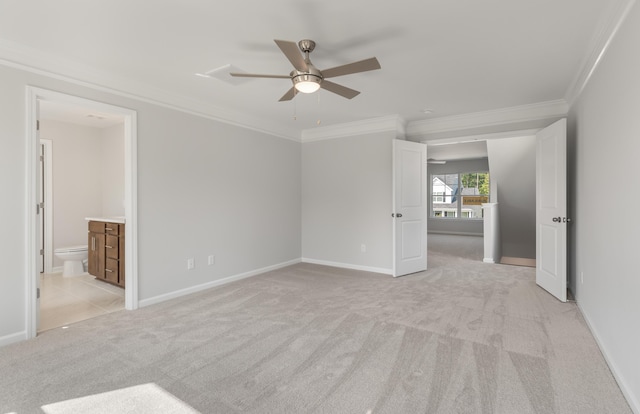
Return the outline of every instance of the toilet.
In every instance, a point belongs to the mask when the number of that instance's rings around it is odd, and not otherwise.
[[[88,249],[87,245],[78,246],[65,247],[54,250],[55,256],[64,261],[63,273],[63,277],[77,276],[84,273],[84,264],[88,257]]]

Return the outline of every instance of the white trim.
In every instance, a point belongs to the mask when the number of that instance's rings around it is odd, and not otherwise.
[[[37,98],[27,86],[26,91],[26,102],[25,131],[27,132],[25,172],[26,180],[26,197],[25,204],[26,208],[25,221],[25,249],[26,255],[25,272],[25,339],[30,339],[36,337],[38,324],[37,295],[36,290],[38,286],[39,268],[37,261],[39,256],[36,252],[38,248],[38,220],[35,208],[38,198],[37,190],[38,134],[36,123],[38,116]]]
[[[533,128],[531,129],[499,132],[474,135],[467,135],[441,139],[423,140],[421,142],[430,146],[438,146],[473,142],[480,141],[485,141],[495,139],[528,137],[535,136],[537,132],[543,128]]]
[[[295,259],[289,261],[239,274],[227,277],[202,284],[179,290],[142,300],[138,303],[140,307],[146,307],[180,297],[205,290],[222,285],[247,278],[259,275],[264,273],[300,263],[300,259]]]
[[[130,310],[138,309],[139,305],[138,300],[139,297],[138,292],[139,287],[138,272],[138,255],[137,192],[138,175],[137,170],[137,113],[128,109],[125,117],[124,140],[125,153],[124,162],[124,178],[125,182],[124,189],[125,221],[125,276],[126,280],[125,287],[125,309]]]
[[[594,72],[608,49],[613,39],[625,20],[636,0],[617,0],[610,3],[611,7],[600,23],[595,37],[591,45],[590,52],[582,63],[580,71],[576,75],[565,94],[565,99],[571,107],[585,88]]]
[[[363,271],[382,274],[389,275],[393,275],[393,269],[389,268],[381,268],[359,265],[343,263],[321,260],[314,259],[308,258],[302,258],[302,263],[306,263],[342,268]]]
[[[496,264],[496,263],[493,259],[489,258],[484,258],[483,261],[483,263]]]
[[[412,137],[418,137],[431,134],[469,129],[469,128],[492,127],[524,122],[528,122],[552,120],[566,116],[570,107],[564,99],[560,100],[550,101],[518,106],[485,111],[429,119],[410,123],[407,127],[407,136]]]
[[[483,233],[461,232],[450,231],[434,230],[430,230],[429,229],[428,234],[432,234],[453,235],[470,236],[479,237],[484,237]],[[435,218],[431,217],[428,219],[433,220],[440,220]],[[479,219],[475,221],[482,221]],[[466,222],[468,220],[462,220]]]
[[[405,123],[403,119],[396,115],[392,115],[339,124],[311,129],[302,130],[301,140],[303,143],[355,136],[379,132],[392,131],[404,138],[405,130]]]
[[[45,207],[44,212],[44,217],[45,227],[44,232],[45,236],[44,245],[44,273],[53,273],[53,189],[53,177],[52,154],[53,140],[40,138],[40,143],[45,146],[45,161],[45,188],[44,203]]]
[[[576,302],[577,306],[581,313],[604,358],[627,402],[634,413],[640,414],[640,403],[630,388],[619,374],[619,368],[612,358],[606,347],[605,347],[593,325],[584,310],[580,305],[580,302]]]
[[[107,113],[121,114],[125,120],[125,135],[124,139],[125,153],[125,236],[127,241],[125,245],[126,269],[125,307],[130,310],[138,308],[137,228],[137,137],[136,112],[130,109],[115,106],[32,86],[26,86],[26,103],[27,107],[26,124],[27,137],[26,150],[26,175],[27,179],[26,204],[29,209],[34,208],[32,213],[26,214],[26,274],[25,278],[26,290],[25,310],[27,339],[35,337],[37,333],[38,315],[36,295],[37,280],[39,276],[37,262],[38,257],[37,250],[37,219],[34,206],[37,199],[37,184],[36,180],[37,164],[37,142],[38,134],[36,126],[38,103],[40,99],[74,104]]]
[[[20,342],[26,340],[27,338],[28,340],[26,331],[21,331],[23,332],[20,332],[0,337],[0,347],[1,347],[14,343]]]

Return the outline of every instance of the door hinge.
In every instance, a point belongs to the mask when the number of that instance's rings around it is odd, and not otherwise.
[[[44,254],[44,250],[42,249],[41,248],[39,254],[42,255]]]
[[[40,288],[37,288],[37,294],[36,296],[38,296],[35,298],[39,299],[40,297]]]
[[[39,132],[40,128],[40,122],[38,119],[36,122],[36,128]]]

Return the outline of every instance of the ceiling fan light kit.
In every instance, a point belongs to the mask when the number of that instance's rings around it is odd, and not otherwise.
[[[308,39],[304,39],[297,44],[290,41],[274,40],[295,69],[288,75],[272,75],[252,74],[233,72],[229,74],[233,77],[282,78],[289,78],[294,85],[279,100],[286,101],[293,99],[296,91],[304,93],[313,93],[321,88],[349,99],[357,96],[360,92],[326,80],[328,78],[378,69],[382,68],[375,57],[320,71],[310,61],[309,54],[314,50],[316,43]],[[304,55],[300,54],[300,50]]]
[[[311,93],[315,92],[321,88],[322,77],[314,74],[308,73],[302,73],[298,71],[293,71],[291,75],[293,83],[297,91],[304,93]]]

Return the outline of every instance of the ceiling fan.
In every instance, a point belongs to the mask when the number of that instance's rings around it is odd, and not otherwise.
[[[442,165],[446,164],[447,161],[445,160],[441,160],[430,158],[427,161],[428,164]]]
[[[309,58],[310,53],[314,50],[316,44],[313,40],[305,39],[297,43],[291,41],[279,40],[274,40],[278,46],[293,66],[294,70],[288,75],[273,75],[238,73],[230,73],[231,76],[238,77],[279,78],[289,78],[294,85],[278,101],[288,101],[295,97],[296,92],[312,93],[321,88],[337,94],[346,98],[351,99],[359,94],[360,92],[332,82],[326,79],[329,78],[373,70],[382,68],[375,57],[327,69],[321,71],[312,64]]]

